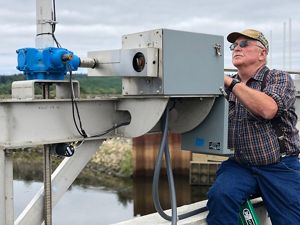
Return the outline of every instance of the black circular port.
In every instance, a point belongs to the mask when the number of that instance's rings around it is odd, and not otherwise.
[[[135,71],[140,72],[144,69],[146,61],[145,60],[144,54],[140,52],[139,52],[135,54],[133,58],[132,65],[133,63],[133,67]]]

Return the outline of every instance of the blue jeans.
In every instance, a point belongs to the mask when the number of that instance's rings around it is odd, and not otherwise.
[[[242,204],[252,195],[259,191],[261,195],[273,225],[300,225],[300,164],[297,156],[284,157],[280,162],[274,164],[263,166],[248,166],[242,165],[231,159],[224,161],[217,172],[217,178],[213,185],[208,192],[208,201],[207,205],[209,212],[207,219],[208,225],[238,225],[239,217],[239,210]]]

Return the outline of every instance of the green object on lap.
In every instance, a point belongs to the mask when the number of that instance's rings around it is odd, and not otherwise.
[[[239,225],[260,225],[260,223],[256,213],[250,200],[247,200],[242,206],[240,210],[239,218]]]

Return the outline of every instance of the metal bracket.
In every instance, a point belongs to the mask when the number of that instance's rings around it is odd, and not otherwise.
[[[56,85],[55,86],[55,96],[53,96],[57,99],[66,99],[71,98],[71,85],[70,81],[64,80],[27,80],[25,81],[17,81],[12,83],[12,99],[32,100],[37,99],[41,99],[41,95],[40,97],[37,93],[37,89],[40,89],[46,86]],[[73,88],[74,92],[74,96],[75,98],[79,98],[80,94],[80,89],[79,82],[77,81],[72,81]]]

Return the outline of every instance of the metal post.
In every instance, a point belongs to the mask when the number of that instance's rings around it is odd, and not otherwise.
[[[51,161],[51,154],[50,156],[51,145],[44,145],[44,168],[43,166],[44,172],[44,215],[45,225],[52,225],[52,195],[51,176],[52,172]]]
[[[51,157],[51,145],[44,145],[44,160],[43,167],[44,195],[44,215],[45,225],[52,225],[52,191],[51,176],[52,172]],[[50,93],[50,85],[46,83],[44,84],[43,85],[43,98],[45,99],[49,99]]]
[[[36,3],[36,21],[37,29],[36,44],[36,48],[41,49],[49,47],[52,47],[54,43],[52,35],[52,26],[53,22],[52,13],[52,0],[37,0]]]
[[[284,22],[283,25],[283,70],[286,70],[286,22]]]
[[[1,184],[0,191],[0,224],[7,225],[13,225],[14,217],[13,196],[13,165],[11,155],[7,153],[5,149],[0,147],[0,186]]]
[[[43,99],[49,99],[50,97],[50,86],[51,84],[45,82],[45,83],[42,84],[42,95]]]
[[[6,220],[6,213],[5,196],[6,185],[5,172],[5,153],[4,149],[1,148],[0,151],[0,186],[1,184],[0,193],[0,224],[5,224]]]
[[[36,21],[37,29],[36,44],[36,48],[41,49],[53,46],[54,42],[53,37],[53,17],[52,0],[36,0]],[[45,145],[44,148],[44,207],[44,213],[45,225],[52,225],[52,202],[51,179],[51,172],[52,174],[51,166],[50,145]],[[44,83],[43,88],[43,98],[48,100],[49,96],[49,85]]]

